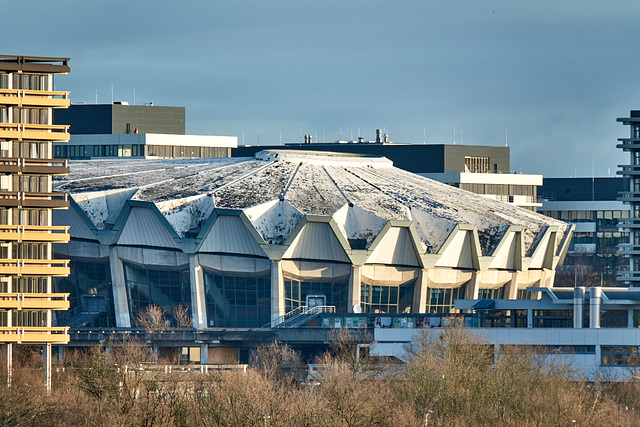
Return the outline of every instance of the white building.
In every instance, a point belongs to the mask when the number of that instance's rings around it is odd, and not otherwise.
[[[55,214],[55,223],[71,225],[71,243],[55,250],[71,260],[71,276],[56,283],[57,288],[72,293],[72,317],[66,321],[75,326],[82,324],[130,326],[138,310],[154,302],[166,309],[169,315],[177,305],[190,306],[195,327],[258,327],[308,304],[307,297],[321,297],[323,304],[343,313],[361,310],[365,313],[439,313],[452,311],[455,298],[515,298],[531,286],[552,287],[556,267],[562,263],[572,234],[571,227],[564,222],[446,185],[396,168],[385,157],[313,152],[263,151],[253,158],[148,160],[97,160],[72,162],[70,175],[57,181],[56,188],[70,193],[71,209]]]

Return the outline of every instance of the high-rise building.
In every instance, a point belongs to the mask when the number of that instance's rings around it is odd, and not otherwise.
[[[63,344],[69,342],[68,327],[52,327],[54,311],[69,309],[68,294],[53,294],[52,277],[69,275],[68,260],[53,260],[53,243],[69,242],[68,226],[52,226],[52,210],[69,207],[68,195],[52,192],[52,175],[69,173],[67,160],[52,160],[52,141],[69,141],[68,126],[52,124],[52,109],[67,108],[70,104],[67,92],[54,90],[53,77],[57,74],[69,73],[68,58],[51,58],[2,55],[0,59],[0,343],[6,344],[8,373],[10,379],[13,344],[42,345],[45,358],[45,384],[50,388],[51,344]]]
[[[629,126],[630,130],[629,138],[619,138],[618,148],[630,153],[630,164],[620,166],[619,174],[628,179],[628,188],[620,194],[619,200],[629,205],[629,219],[619,221],[620,226],[629,233],[628,243],[620,244],[618,253],[628,258],[628,271],[624,270],[619,272],[619,280],[630,286],[640,286],[640,110],[632,110],[628,118],[618,118],[617,121]]]

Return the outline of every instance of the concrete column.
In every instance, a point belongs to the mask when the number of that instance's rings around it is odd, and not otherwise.
[[[466,290],[465,299],[476,299],[478,298],[480,279],[481,272],[475,271],[472,274],[472,279],[467,282],[466,286]]]
[[[13,347],[12,343],[10,343],[6,344],[7,367],[7,386],[11,386],[12,378],[12,359]]]
[[[349,280],[348,297],[349,303],[347,309],[349,313],[354,313],[353,306],[360,306],[361,302],[361,266],[357,265],[352,265],[351,272]]]
[[[427,313],[427,308],[429,292],[428,283],[429,283],[428,278],[427,270],[422,268],[418,275],[415,285],[414,291],[414,295],[412,307],[412,312],[417,313]]]
[[[600,318],[601,296],[601,287],[589,287],[590,305],[590,311],[589,315],[590,323],[589,328],[600,328]]]
[[[505,297],[508,299],[517,299],[518,287],[519,284],[518,281],[519,276],[517,272],[513,272],[515,273],[512,273],[512,278],[505,286]]]
[[[204,328],[208,326],[206,307],[206,300],[204,286],[204,277],[203,270],[199,263],[199,259],[198,255],[190,254],[189,259],[190,287],[191,291],[191,301],[193,325],[194,328]]]
[[[208,364],[208,345],[206,344],[201,344],[200,349],[200,363],[204,365],[207,364]]]
[[[51,377],[52,363],[51,359],[52,353],[52,347],[51,343],[47,343],[43,345],[43,353],[44,375],[44,384],[47,392],[51,392]]]
[[[128,296],[125,280],[123,263],[118,257],[116,245],[109,248],[109,254],[112,285],[116,323],[117,327],[131,327],[131,319],[129,311]]]
[[[632,309],[628,309],[628,315],[627,313],[628,319],[628,323],[627,327],[629,328],[633,328],[634,326],[634,320],[633,315],[634,317],[634,310]]]
[[[583,328],[584,303],[585,295],[585,287],[574,287],[573,318],[573,328]]]
[[[284,291],[284,278],[282,270],[282,263],[281,259],[276,261],[272,261],[271,270],[271,321],[275,320],[285,314]]]

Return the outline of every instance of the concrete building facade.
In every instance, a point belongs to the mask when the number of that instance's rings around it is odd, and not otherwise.
[[[52,192],[53,176],[69,172],[67,161],[53,160],[53,141],[64,142],[69,139],[68,126],[52,124],[52,111],[56,108],[65,108],[69,106],[68,92],[53,90],[53,75],[69,73],[68,58],[52,58],[17,56],[0,56],[0,343],[6,343],[8,372],[11,379],[12,344],[43,344],[46,370],[45,384],[50,387],[51,375],[51,343],[61,344],[69,341],[68,328],[52,326],[55,310],[66,310],[69,306],[68,293],[53,293],[52,277],[63,277],[69,274],[68,260],[56,260],[53,256],[53,243],[64,243],[69,241],[68,226],[52,226],[52,210],[69,208],[69,201],[66,194]]]
[[[134,326],[137,312],[150,304],[158,304],[170,315],[177,306],[190,307],[195,328],[224,327],[257,327],[282,321],[291,313],[317,305],[342,313],[450,313],[455,298],[517,298],[529,286],[552,287],[556,267],[562,263],[572,231],[566,223],[402,171],[385,158],[310,152],[264,151],[254,158],[115,162],[106,160],[73,163],[70,177],[58,180],[57,188],[70,192],[72,209],[55,216],[58,223],[71,225],[71,244],[55,249],[72,260],[72,275],[57,282],[58,289],[75,295],[67,325]]]
[[[619,174],[628,179],[628,186],[618,199],[629,206],[630,218],[620,222],[621,227],[629,233],[629,241],[621,245],[619,253],[628,258],[628,269],[620,270],[619,279],[630,286],[638,286],[640,282],[640,111],[632,110],[628,118],[620,118],[616,120],[629,128],[629,138],[618,138],[619,143],[617,147],[630,154],[630,162],[626,165],[620,165]]]

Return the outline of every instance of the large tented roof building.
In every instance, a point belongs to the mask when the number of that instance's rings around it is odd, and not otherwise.
[[[195,327],[257,327],[309,303],[306,298],[344,312],[446,312],[452,309],[454,298],[514,298],[528,286],[551,287],[556,269],[567,250],[572,230],[566,223],[433,181],[397,168],[387,158],[286,150],[258,152],[254,158],[168,160],[100,160],[71,162],[71,173],[56,182],[57,190],[70,193],[71,209],[55,212],[54,223],[70,225],[71,243],[56,249],[60,256],[71,259],[72,276],[57,282],[58,287],[76,296],[68,323],[114,323],[121,328],[132,325],[137,310],[154,303],[172,313],[177,306],[190,307]]]

